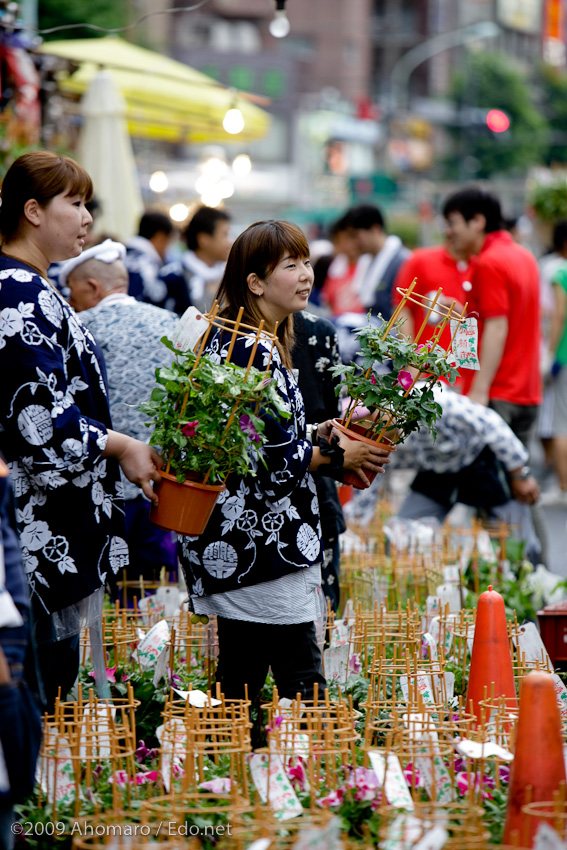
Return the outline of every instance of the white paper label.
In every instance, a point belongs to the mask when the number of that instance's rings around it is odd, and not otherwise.
[[[561,715],[563,718],[567,717],[567,688],[558,674],[554,673],[552,677],[557,700]]]
[[[533,846],[534,850],[566,850],[567,844],[563,842],[555,830],[548,823],[542,823],[537,830],[534,840]]]
[[[524,654],[526,664],[533,667],[538,661],[545,670],[546,666],[551,673],[553,667],[549,656],[535,624],[531,622],[523,625],[519,628],[518,642],[520,650]]]
[[[178,694],[182,698],[187,700],[192,705],[199,708],[202,708],[206,706],[213,707],[221,704],[221,700],[210,697],[205,693],[198,689],[195,689],[190,691],[186,691],[174,688],[174,692]]]
[[[209,326],[207,319],[193,306],[190,306],[181,317],[174,331],[172,339],[174,347],[179,351],[193,351],[195,347]]]
[[[504,748],[492,742],[486,742],[482,743],[466,739],[462,739],[457,743],[455,743],[455,749],[462,755],[468,758],[477,759],[482,759],[494,756],[506,761],[512,761],[514,757],[512,753]]]
[[[383,788],[389,804],[396,808],[414,810],[414,804],[398,758],[394,753],[388,753],[386,758],[383,753],[377,750],[369,750],[369,759],[379,784]]]
[[[437,595],[439,596],[442,606],[448,604],[450,613],[458,613],[461,609],[461,596],[459,587],[452,584],[444,584],[437,587]]]
[[[303,808],[296,795],[286,775],[282,759],[278,755],[253,753],[249,758],[249,763],[252,780],[262,800],[265,804],[269,795],[269,802],[277,820],[283,821],[298,816],[303,812]]]
[[[140,666],[143,670],[147,670],[154,666],[163,649],[169,641],[170,637],[169,626],[165,620],[161,620],[152,627],[141,639],[136,651]]]
[[[450,320],[452,343],[451,349],[456,367],[474,370],[479,370],[480,366],[478,356],[478,326],[476,318],[470,317],[463,322],[453,319]]]

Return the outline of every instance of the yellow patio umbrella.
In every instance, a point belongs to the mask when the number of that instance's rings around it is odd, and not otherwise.
[[[180,142],[247,140],[261,138],[269,129],[270,115],[251,101],[255,96],[235,92],[222,86],[206,75],[180,62],[114,37],[96,39],[82,39],[44,43],[41,52],[69,59],[79,64],[78,70],[58,82],[62,91],[79,95],[86,91],[98,70],[105,68],[111,73],[116,87],[126,100],[126,115],[129,131],[133,137]],[[227,110],[236,106],[244,118],[244,129],[237,136],[228,134],[223,127],[223,120]]]

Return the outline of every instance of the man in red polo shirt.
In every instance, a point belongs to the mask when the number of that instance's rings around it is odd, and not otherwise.
[[[470,299],[472,267],[471,262],[474,258],[463,255],[458,257],[453,255],[445,245],[416,249],[402,267],[395,278],[393,293],[393,308],[397,305],[402,297],[397,289],[407,289],[416,278],[416,284],[413,293],[433,300],[439,288],[444,290],[437,303],[448,306],[455,302],[455,309],[458,313]],[[408,301],[401,315],[404,320],[403,332],[413,340],[421,329],[428,313],[425,308],[415,301]],[[438,314],[433,312],[420,337],[419,342],[427,342],[443,318]],[[451,341],[451,332],[448,323],[438,341],[446,349]]]
[[[539,275],[536,260],[530,252],[513,241],[509,233],[503,230],[500,203],[495,197],[472,186],[457,192],[447,199],[442,210],[447,223],[446,234],[454,251],[459,254],[477,254],[471,278],[472,286],[468,315],[477,311],[479,317],[480,371],[474,373],[468,395],[473,400],[497,410],[521,441],[526,445],[541,401]]]

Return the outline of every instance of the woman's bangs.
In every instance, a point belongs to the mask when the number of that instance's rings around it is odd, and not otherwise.
[[[78,163],[66,158],[64,161],[65,166],[66,188],[66,193],[69,197],[76,195],[84,198],[87,203],[92,199],[93,193],[93,186],[92,181],[88,173]]]

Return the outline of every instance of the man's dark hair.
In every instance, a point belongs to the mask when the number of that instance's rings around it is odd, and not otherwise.
[[[567,245],[567,220],[565,219],[556,222],[554,227],[552,240],[553,250],[558,253],[564,251]]]
[[[455,212],[460,213],[468,223],[475,215],[480,214],[484,216],[486,221],[485,232],[490,233],[503,228],[503,218],[499,200],[495,196],[476,187],[469,187],[458,191],[447,198],[443,206],[442,213],[446,220],[450,214]]]
[[[384,218],[379,208],[373,205],[359,205],[348,210],[343,218],[347,221],[347,226],[357,229],[369,230],[376,225],[386,230]]]
[[[230,215],[223,211],[210,207],[204,206],[198,209],[192,218],[184,232],[183,236],[189,249],[195,251],[198,249],[198,234],[203,233],[213,235],[218,222],[231,220]]]
[[[162,232],[169,236],[173,233],[174,226],[170,218],[165,214],[158,211],[148,211],[142,215],[139,225],[139,230],[138,235],[149,240],[158,233]]]
[[[335,238],[339,233],[343,233],[351,226],[347,214],[345,214],[338,219],[332,223],[329,229],[329,235],[331,239]]]

